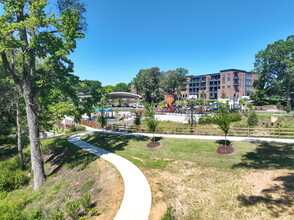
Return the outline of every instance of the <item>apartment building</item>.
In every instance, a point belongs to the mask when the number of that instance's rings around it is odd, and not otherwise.
[[[256,92],[252,85],[255,79],[257,79],[257,75],[251,73],[243,70],[235,69],[228,69],[226,70],[221,70],[220,73],[215,73],[190,77],[188,84],[188,89],[189,97],[194,96],[195,98],[212,99],[220,99],[223,92],[226,94],[227,98],[231,98],[235,97],[240,98],[243,96],[249,96],[251,92]]]

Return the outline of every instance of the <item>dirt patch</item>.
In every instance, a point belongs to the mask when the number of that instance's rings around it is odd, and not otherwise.
[[[151,142],[146,145],[150,148],[155,148],[160,146],[161,144],[162,143],[155,141],[157,142]]]
[[[98,197],[97,206],[97,210],[101,210],[101,214],[102,215],[91,218],[91,219],[112,220],[115,216],[119,209],[123,198],[124,192],[124,183],[122,178],[120,174],[116,168],[114,166],[107,162],[101,159],[100,161],[100,158],[97,162],[100,169],[100,178],[98,183],[100,186],[102,190]]]
[[[144,160],[140,158],[133,156],[130,157],[133,158],[133,159],[141,161],[143,164],[146,164]]]
[[[229,154],[233,154],[235,153],[235,149],[231,146],[228,146],[222,145],[218,147],[217,152],[219,154],[227,154],[225,155]]]
[[[294,201],[294,173],[287,170],[258,170],[228,169],[220,169],[216,167],[200,167],[196,163],[178,160],[170,163],[164,170],[154,169],[142,170],[147,178],[152,190],[152,206],[149,219],[159,220],[165,213],[168,207],[172,207],[172,215],[177,219],[270,219],[274,218],[285,219],[293,219],[294,211],[293,203]]]

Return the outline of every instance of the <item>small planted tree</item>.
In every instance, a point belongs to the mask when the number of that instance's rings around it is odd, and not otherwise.
[[[216,115],[215,118],[215,122],[222,131],[224,132],[225,136],[225,146],[227,146],[226,141],[226,137],[230,129],[231,122],[231,118],[228,111],[228,104],[227,102],[224,106],[222,103],[219,103],[219,110]]]
[[[134,124],[137,126],[139,126],[141,123],[141,116],[137,111],[135,114]]]
[[[102,107],[101,115],[98,117],[98,122],[99,122],[102,129],[104,129],[104,128],[107,123],[107,116],[106,118],[105,113]]]
[[[153,143],[155,143],[155,137],[154,137],[156,129],[159,124],[159,122],[156,118],[148,117],[147,119],[146,117],[146,121],[149,131],[153,133]]]
[[[290,114],[291,108],[288,104],[285,108],[285,110],[288,114],[289,112]]]
[[[256,127],[258,124],[258,117],[255,112],[256,111],[252,110],[249,115],[248,118],[248,122],[247,122],[249,127]]]
[[[149,106],[149,105],[145,103],[145,111],[144,116],[145,114],[145,120],[147,124],[149,131],[153,133],[153,142],[152,144],[148,144],[149,147],[154,147],[159,146],[159,142],[155,143],[155,137],[154,137],[157,126],[158,128],[159,122],[155,117],[155,114],[153,106]]]

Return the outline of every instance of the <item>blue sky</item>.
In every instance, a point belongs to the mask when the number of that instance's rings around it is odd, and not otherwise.
[[[71,57],[75,64],[75,72],[81,79],[98,80],[104,85],[114,85],[120,82],[128,83],[135,77],[139,70],[157,66],[164,71],[181,67],[188,69],[190,75],[194,75],[218,72],[223,69],[234,68],[243,69],[249,71],[253,69],[254,56],[257,52],[276,40],[283,39],[294,33],[294,0],[161,0],[87,0],[87,11],[88,31],[85,38],[78,41],[78,47]]]

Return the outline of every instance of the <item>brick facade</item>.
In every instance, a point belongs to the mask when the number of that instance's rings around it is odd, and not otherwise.
[[[191,78],[188,84],[189,88],[189,95],[195,95],[199,98],[212,99],[220,99],[223,91],[224,91],[227,97],[231,98],[235,97],[240,98],[243,96],[249,96],[251,92],[256,92],[252,85],[257,76],[249,72],[241,70],[235,69],[229,69],[227,70],[222,70],[218,73],[197,76],[191,77]],[[203,90],[205,95],[202,97]]]

